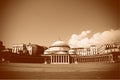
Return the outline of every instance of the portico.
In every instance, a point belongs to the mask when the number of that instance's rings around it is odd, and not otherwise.
[[[55,55],[51,55],[51,64],[69,64],[69,55],[65,55],[67,54],[63,55],[58,54],[60,55],[56,54],[53,54]]]
[[[70,59],[69,52],[68,52],[70,48],[67,44],[60,40],[55,41],[46,51],[45,49],[44,55],[49,55],[50,57],[50,63],[53,64],[69,64],[70,63]]]

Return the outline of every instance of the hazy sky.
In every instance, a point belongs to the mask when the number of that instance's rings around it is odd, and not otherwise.
[[[92,31],[92,35],[93,34],[97,32],[101,32],[112,29],[116,30],[117,29],[120,27],[119,24],[119,0],[0,0],[0,40],[2,40],[4,42],[5,46],[10,47],[13,45],[11,44],[19,44],[24,43],[28,44],[29,42],[46,46],[52,45],[51,44],[60,37],[61,39],[67,43],[70,38],[72,34],[79,34],[83,31],[89,30]]]

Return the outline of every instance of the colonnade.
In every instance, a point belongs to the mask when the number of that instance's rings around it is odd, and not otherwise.
[[[63,55],[58,54],[60,55],[55,54],[53,55],[51,55],[51,64],[69,64],[69,55],[65,55],[67,54]]]
[[[77,57],[77,61],[81,63],[82,62],[113,62],[113,56],[111,55],[104,55],[100,56],[95,56],[83,57]]]

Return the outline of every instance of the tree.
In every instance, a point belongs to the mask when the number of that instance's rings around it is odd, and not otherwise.
[[[5,46],[4,46],[2,41],[0,41],[0,54],[1,52],[1,51],[5,49]]]

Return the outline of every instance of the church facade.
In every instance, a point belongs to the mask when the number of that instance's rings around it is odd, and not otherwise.
[[[46,56],[50,56],[50,63],[53,64],[69,64],[70,63],[69,59],[70,60],[69,50],[70,48],[67,44],[60,40],[56,41],[48,48],[48,49],[44,51],[44,55]]]

